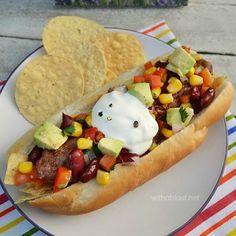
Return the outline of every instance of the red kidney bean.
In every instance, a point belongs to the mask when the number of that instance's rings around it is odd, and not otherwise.
[[[37,164],[35,163],[40,159],[42,155],[43,149],[38,147],[39,146],[35,146],[31,151],[29,154],[28,160],[32,162],[33,164]]]
[[[80,177],[80,181],[85,183],[86,182],[87,182],[96,176],[99,166],[99,164],[98,159],[93,159],[85,170],[83,174]]]
[[[200,103],[201,107],[204,108],[208,106],[213,100],[215,96],[215,90],[213,88],[209,88],[202,96]]]
[[[200,98],[199,100],[195,100],[191,101],[192,108],[194,109],[194,113],[196,114],[200,112],[202,108],[201,107],[200,102]]]
[[[197,86],[195,86],[191,88],[189,92],[190,98],[192,101],[195,101],[200,99],[201,97],[201,88]]]
[[[67,115],[63,113],[62,114],[62,120],[61,127],[59,128],[64,129],[64,128],[69,126],[72,125],[73,121],[73,118],[68,115]]]
[[[69,156],[69,167],[72,171],[72,176],[71,180],[72,182],[76,182],[78,179],[81,172],[85,165],[85,161],[83,152],[79,149],[76,149],[72,151]]]

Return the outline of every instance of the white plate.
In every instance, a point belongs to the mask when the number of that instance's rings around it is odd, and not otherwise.
[[[223,169],[227,144],[225,124],[223,118],[210,129],[206,140],[201,146],[185,159],[177,164],[169,170],[111,204],[103,208],[88,214],[80,216],[65,216],[53,215],[31,207],[25,204],[19,206],[25,214],[38,225],[49,232],[56,235],[84,235],[89,236],[100,235],[105,236],[136,235],[161,235],[170,233],[182,226],[198,213],[209,200],[214,191]],[[0,175],[2,179],[6,169],[4,158],[6,152],[9,146],[32,126],[21,115],[18,111],[14,101],[14,88],[16,79],[24,66],[35,57],[44,54],[43,48],[40,48],[29,55],[11,75],[0,97],[0,123],[1,127],[0,136]],[[153,58],[164,53],[171,52],[173,48],[161,41],[146,35],[128,30],[109,28],[109,30],[129,32],[137,37],[143,45],[147,60]],[[7,190],[14,200],[18,193],[14,187],[6,186]]]

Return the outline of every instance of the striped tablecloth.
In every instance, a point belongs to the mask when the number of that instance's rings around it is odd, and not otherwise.
[[[224,172],[217,189],[211,200],[200,214],[190,223],[174,235],[177,236],[189,235],[194,236],[199,235],[203,236],[210,235],[219,235],[236,236],[236,230],[236,173],[236,120],[233,115],[228,112],[225,117],[227,126],[228,138],[228,153]],[[48,234],[44,230],[33,224],[30,219],[27,219],[23,212],[14,205],[12,199],[7,194],[3,184],[0,179],[0,233],[8,236],[17,235],[29,236],[32,235],[38,235],[42,236]],[[141,32],[155,37],[174,47],[179,47],[180,44],[177,40],[165,21],[160,21],[153,25],[140,31]],[[0,80],[0,91],[5,82]]]

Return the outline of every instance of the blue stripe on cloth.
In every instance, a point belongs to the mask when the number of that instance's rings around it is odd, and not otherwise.
[[[235,132],[236,132],[236,126],[233,127],[228,130],[228,135],[230,135]]]

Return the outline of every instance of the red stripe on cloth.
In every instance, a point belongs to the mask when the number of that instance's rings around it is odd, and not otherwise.
[[[15,206],[14,205],[10,207],[1,212],[0,213],[0,217],[1,217],[7,214],[15,209]]]
[[[208,235],[218,228],[225,223],[231,219],[236,216],[236,210],[234,211],[228,215],[212,226],[205,231],[201,234],[199,235],[202,236],[206,236]]]
[[[233,177],[236,176],[236,169],[233,170],[221,178],[219,185],[221,185],[229,180]]]
[[[4,81],[0,80],[0,86],[4,85],[6,81]]]
[[[165,22],[162,22],[158,24],[142,32],[143,34],[147,34],[151,32],[152,31],[153,31],[166,24]]]
[[[0,205],[6,202],[7,200],[8,202],[8,198],[6,194],[4,193],[5,194],[1,194],[0,197]]]
[[[236,199],[236,189],[230,193],[212,205],[203,211],[191,222],[185,227],[181,230],[176,233],[175,236],[181,236],[185,235],[191,231],[203,222],[218,212],[224,208]]]

